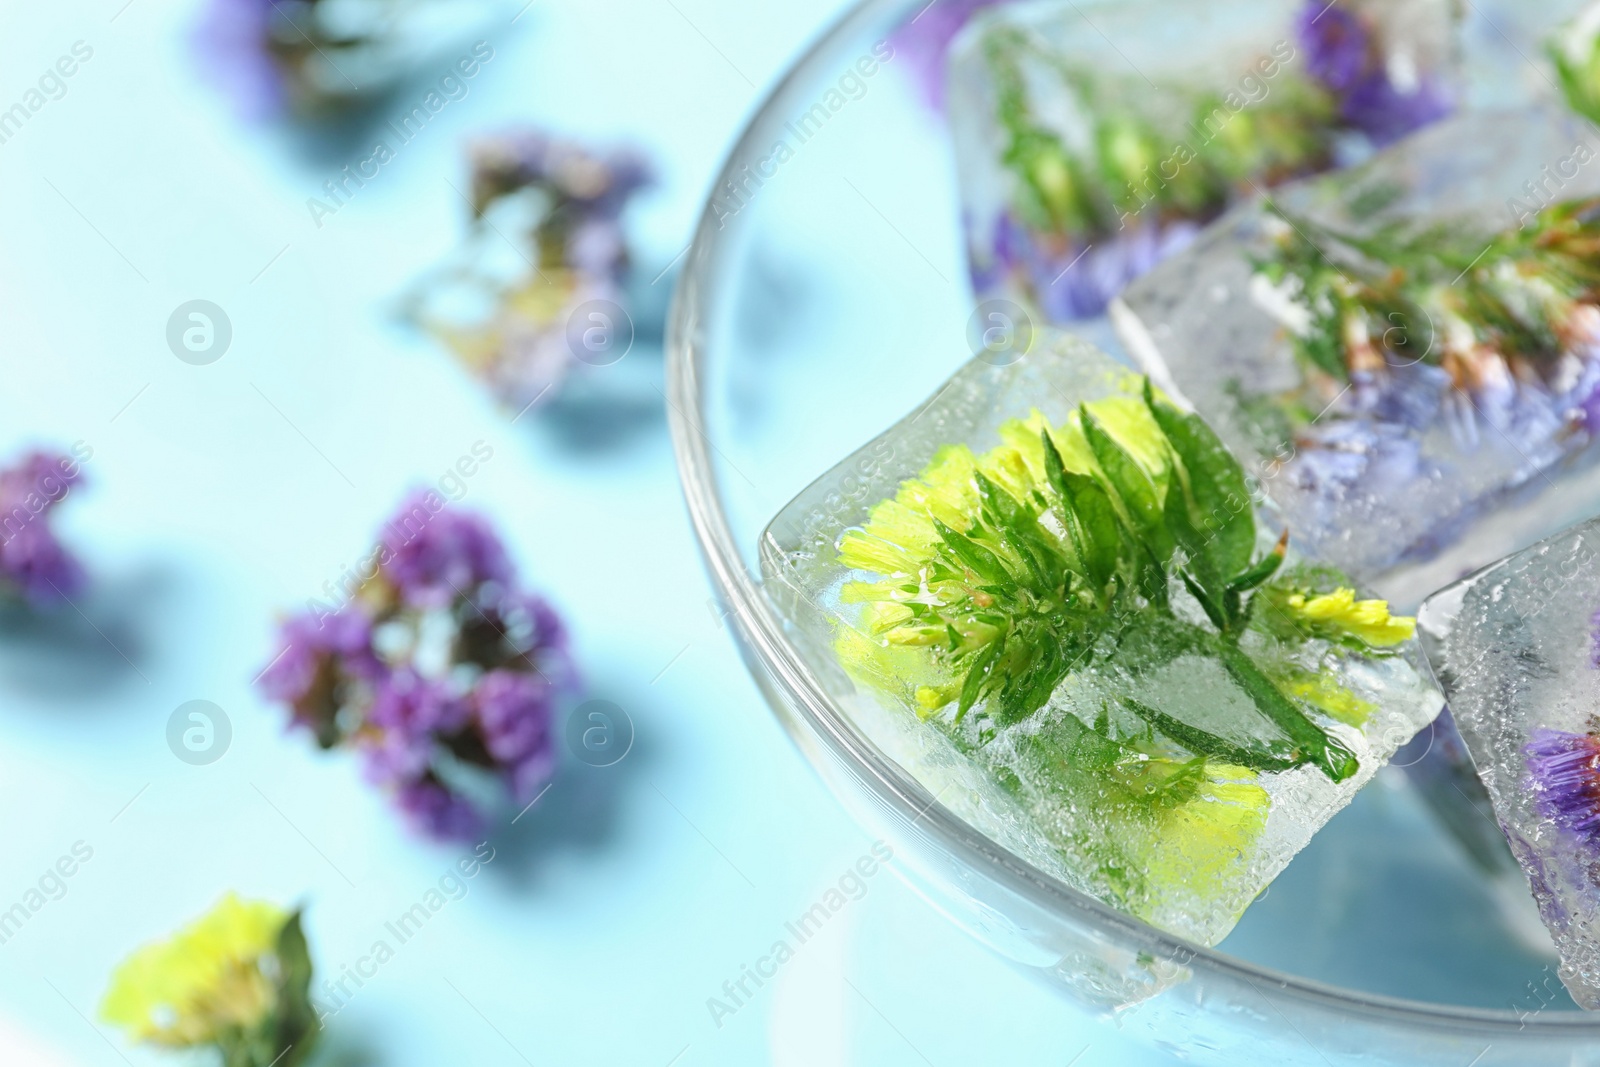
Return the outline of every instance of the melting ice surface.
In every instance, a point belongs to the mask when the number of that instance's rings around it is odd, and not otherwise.
[[[1523,868],[1563,964],[1560,975],[1575,1000],[1586,1009],[1600,1008],[1600,736],[1600,670],[1597,666],[1595,618],[1600,605],[1600,520],[1591,520],[1499,562],[1427,599],[1419,616],[1422,641],[1512,849]]]
[[[1345,583],[1291,555],[1264,583],[1232,598],[1210,594],[1271,557],[1277,531],[1255,528],[1247,494],[1235,501],[1235,520],[1169,552],[1157,583],[1131,588],[1131,570],[1103,585],[1061,570],[1090,570],[1066,527],[1094,510],[1061,508],[1056,485],[1093,495],[1092,483],[1148,477],[1154,514],[1174,523],[1172,507],[1219,499],[1207,479],[1234,464],[1225,452],[1168,445],[1183,414],[1144,392],[1144,381],[1076,338],[1048,330],[1017,360],[975,358],[920,408],[826,473],[774,518],[760,546],[766,588],[819,682],[860,729],[949,809],[1025,859],[1082,892],[1182,936],[1213,945],[1306,842],[1442,704],[1402,623],[1387,620],[1383,648],[1368,648],[1334,625],[1309,621],[1307,598],[1339,594]],[[945,502],[932,504],[952,539],[977,530],[978,499],[1030,539],[1033,563],[1024,562],[1020,542],[986,541],[995,556],[963,556],[965,575],[931,565],[896,574],[905,552],[937,558],[949,543],[912,542],[937,526],[910,522],[885,500],[913,501],[920,490],[901,485],[920,476]],[[1003,629],[1009,640],[970,683],[984,640]],[[1045,425],[1062,462],[1054,475],[1045,452]],[[1114,503],[1100,530],[1121,530]],[[964,493],[972,514],[943,506]],[[990,573],[1002,559],[1015,580]],[[851,547],[853,568],[841,560],[841,543]],[[1107,588],[1107,610],[1092,607]]]

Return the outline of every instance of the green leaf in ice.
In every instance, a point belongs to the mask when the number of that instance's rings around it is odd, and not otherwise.
[[[949,706],[952,724],[981,708],[980,740],[1021,722],[1044,707],[1069,675],[1115,663],[1123,670],[1151,671],[1187,652],[1216,658],[1264,724],[1252,736],[1275,732],[1285,739],[1281,746],[1255,749],[1224,740],[1167,707],[1133,709],[1147,726],[1195,758],[1262,771],[1309,765],[1340,781],[1358,769],[1351,750],[1315,720],[1325,705],[1284,691],[1256,667],[1241,641],[1250,628],[1298,643],[1341,635],[1353,641],[1390,634],[1367,601],[1345,603],[1343,588],[1296,590],[1271,584],[1270,619],[1263,621],[1253,602],[1284,561],[1284,542],[1258,553],[1256,524],[1243,471],[1208,426],[1140,381],[1118,394],[1083,405],[1060,427],[1050,427],[1038,413],[1001,427],[1002,444],[979,457],[963,446],[944,447],[922,473],[872,510],[867,524],[840,539],[841,562],[871,576],[845,586],[844,600],[862,605],[856,631],[840,638],[840,657],[858,677],[911,699],[925,716]],[[1185,595],[1200,607],[1201,622],[1176,604]]]
[[[1266,205],[1277,221],[1275,243],[1253,266],[1304,312],[1304,323],[1295,328],[1293,346],[1303,364],[1339,382],[1420,363],[1445,368],[1457,388],[1472,390],[1481,381],[1513,380],[1550,383],[1559,380],[1575,338],[1587,337],[1600,299],[1600,198],[1591,197],[1538,207],[1533,201],[1515,223],[1493,233],[1459,219],[1420,228],[1410,220],[1380,224],[1366,232],[1330,226]]]

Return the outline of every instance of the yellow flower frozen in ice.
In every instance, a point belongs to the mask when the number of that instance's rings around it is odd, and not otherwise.
[[[242,900],[231,892],[212,910],[166,941],[140,947],[118,967],[100,1009],[104,1020],[124,1027],[134,1039],[175,1047],[213,1044],[226,1030],[248,1030],[260,1024],[276,1005],[275,973],[277,940],[291,914],[270,903]]]
[[[1302,593],[1295,593],[1285,598],[1284,603],[1287,609],[1315,631],[1332,631],[1351,636],[1374,648],[1392,647],[1404,643],[1415,634],[1415,618],[1391,615],[1386,601],[1378,599],[1356,600],[1353,589],[1340,587],[1329,593],[1309,597]]]
[[[1181,885],[1186,893],[1202,899],[1215,899],[1238,879],[1264,829],[1273,804],[1269,793],[1254,781],[1256,774],[1246,769],[1215,763],[1206,767],[1207,776],[1193,799],[1163,812],[1157,833],[1136,845],[1142,848],[1149,882],[1167,892]],[[1130,845],[1136,835],[1130,832]]]

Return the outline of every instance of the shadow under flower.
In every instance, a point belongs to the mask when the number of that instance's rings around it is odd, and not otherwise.
[[[662,352],[656,345],[638,345],[623,362],[613,366],[586,368],[571,375],[556,394],[527,414],[527,420],[562,447],[576,453],[597,455],[614,453],[644,437],[658,434],[665,423]]]
[[[559,854],[598,855],[613,847],[627,810],[652,790],[646,776],[656,755],[656,746],[635,728],[633,742],[623,758],[610,766],[590,766],[574,756],[564,738],[557,741],[563,752],[558,769],[544,794],[524,812],[507,811],[490,831],[489,839],[497,849],[497,860],[489,869],[496,876],[526,889],[538,881],[542,868]]]
[[[284,123],[280,134],[286,147],[299,164],[320,171],[327,171],[337,179],[340,168],[370,156],[380,141],[393,147],[395,137],[388,125],[402,112],[403,87],[392,87],[362,98],[341,110]]]
[[[357,1026],[352,1026],[348,1021],[340,1020],[325,1027],[316,1053],[309,1067],[379,1067],[384,1062],[378,1050],[379,1043]]]
[[[94,589],[67,601],[45,607],[34,607],[12,601],[0,601],[0,685],[49,699],[75,701],[107,691],[126,682],[129,677],[145,678],[141,665],[148,661],[148,650],[143,637],[151,608],[169,584],[167,575],[152,568],[117,582],[98,580]]]

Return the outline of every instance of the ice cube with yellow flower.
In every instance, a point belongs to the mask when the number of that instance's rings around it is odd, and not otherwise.
[[[1044,330],[1020,359],[978,355],[922,407],[828,472],[777,515],[762,539],[762,565],[768,591],[817,677],[866,734],[960,816],[1075,889],[1201,944],[1216,944],[1299,849],[1442,705],[1416,651],[1412,622],[1356,591],[1340,573],[1300,560],[1280,532],[1260,520],[1243,469],[1204,422],[1135,374],[1070,335]]]

